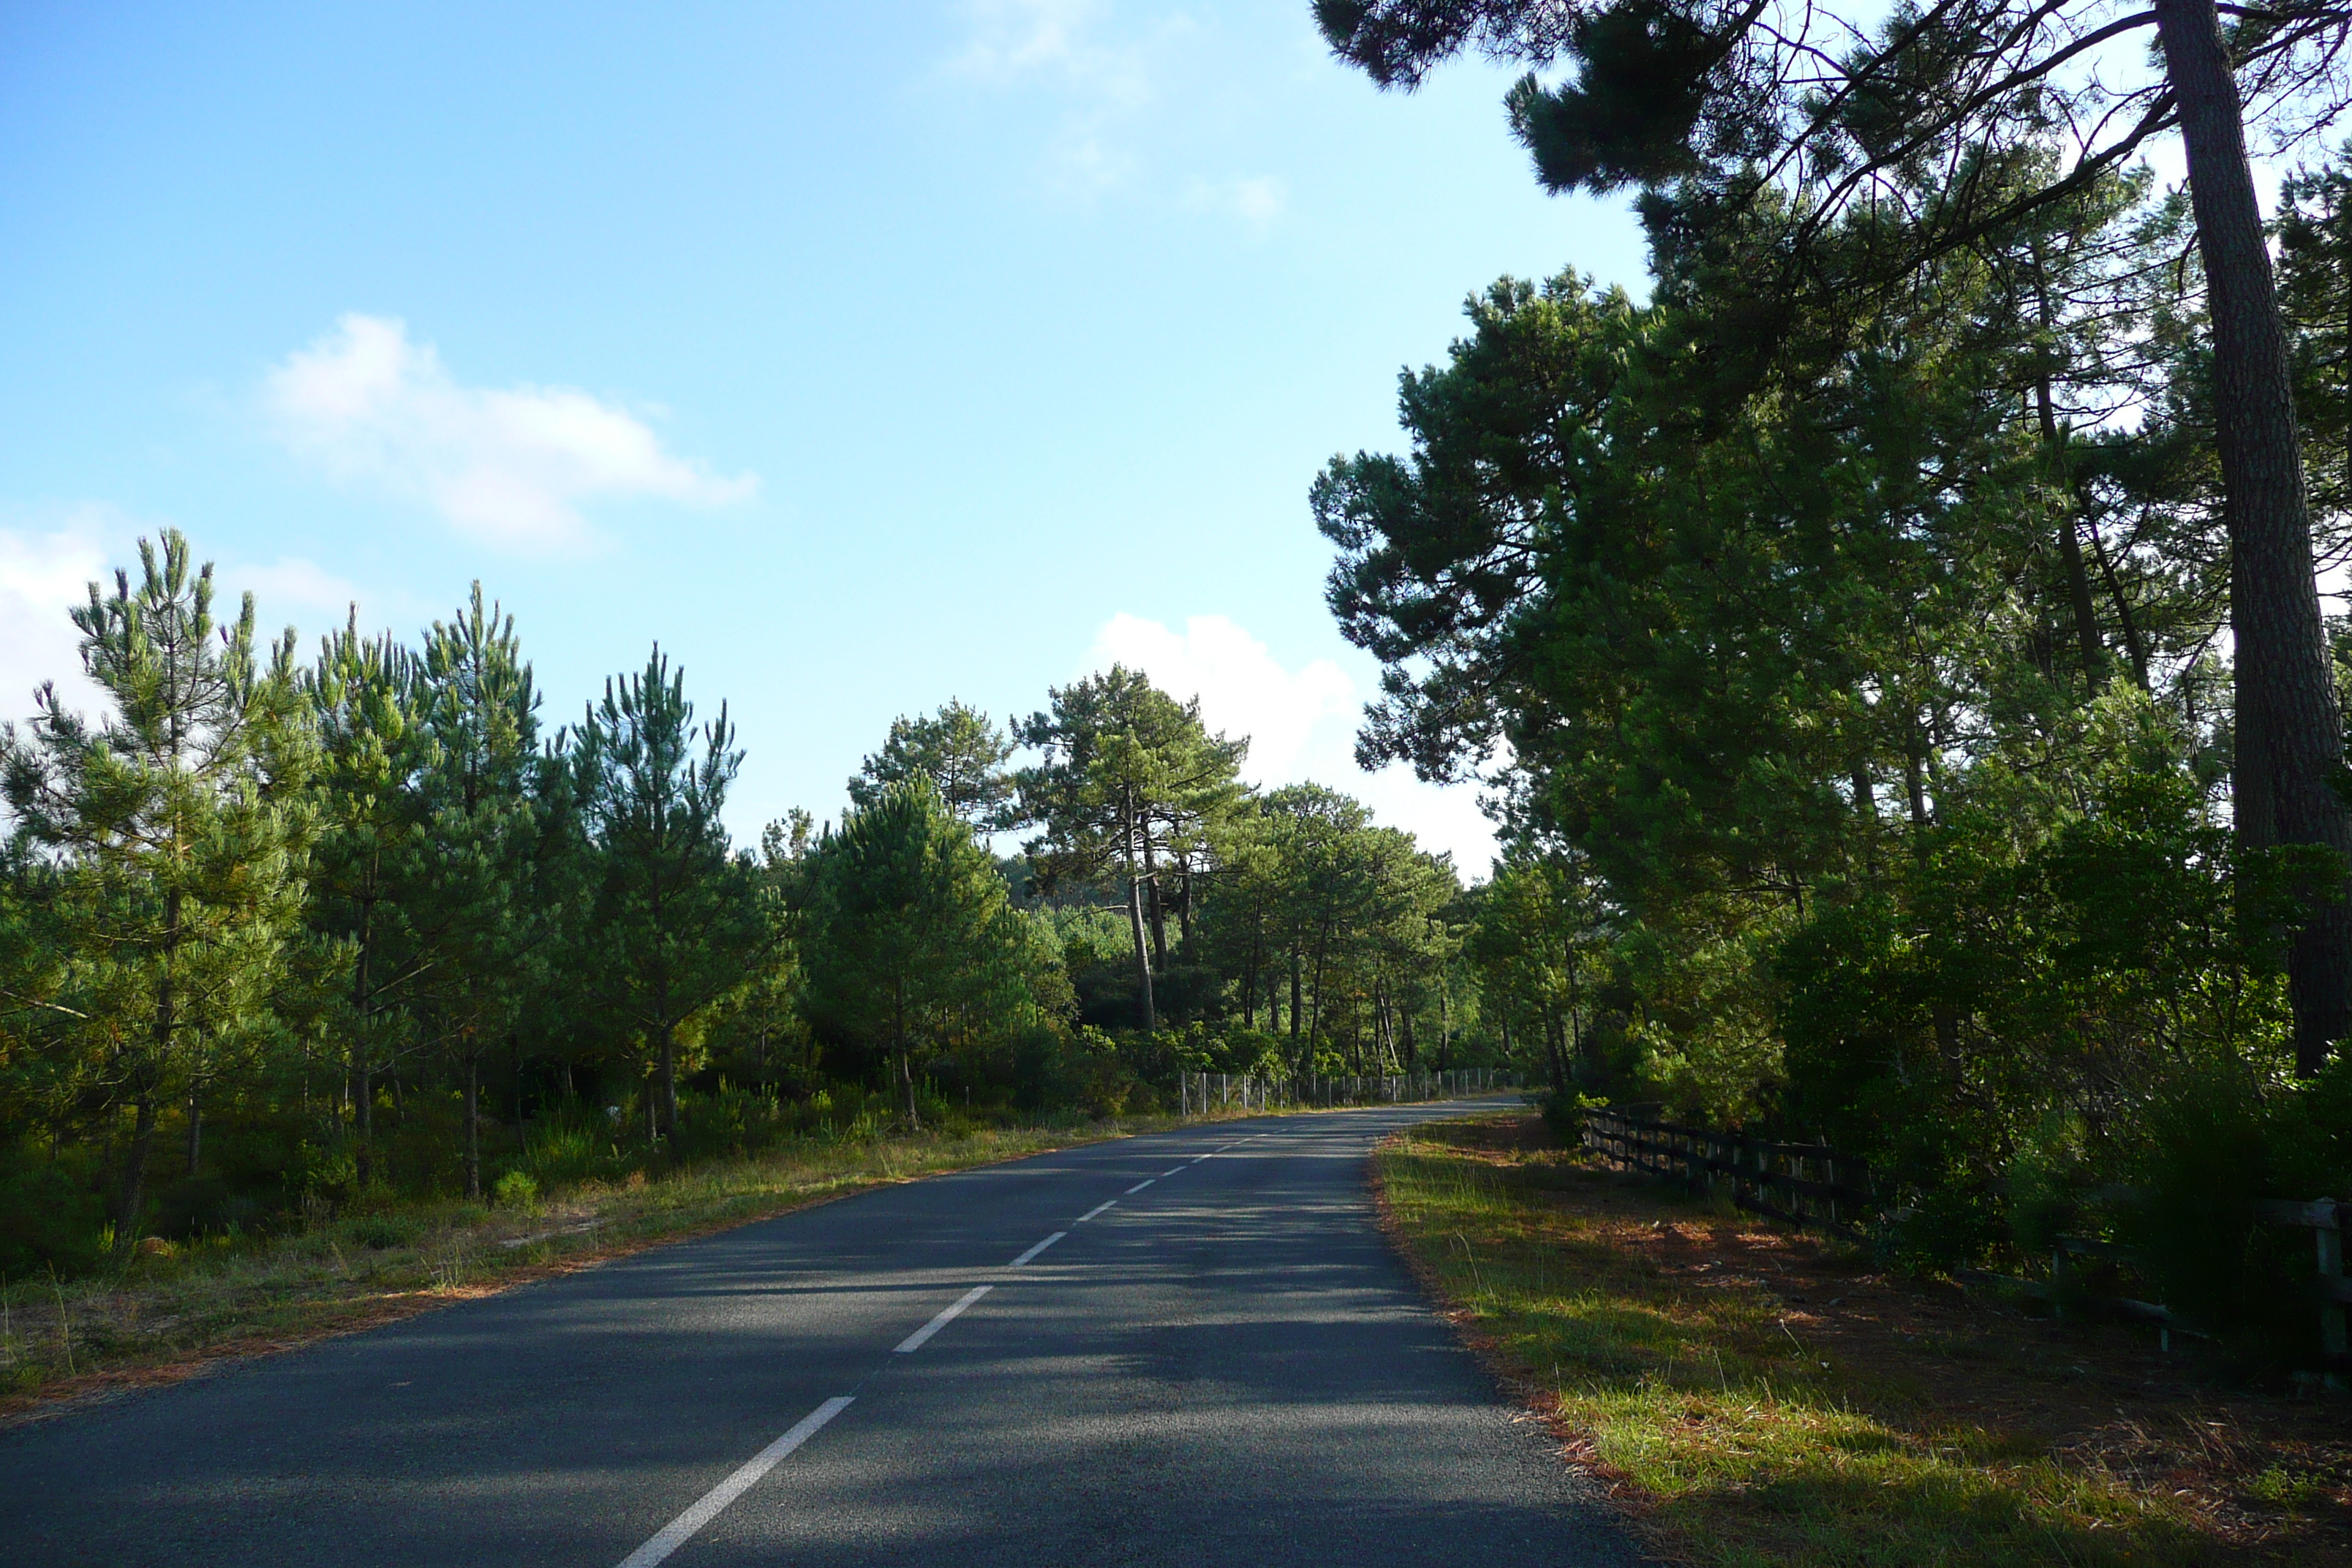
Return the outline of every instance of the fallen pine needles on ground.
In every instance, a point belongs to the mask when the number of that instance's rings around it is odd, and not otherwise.
[[[1376,1156],[1376,1176],[1394,1236],[1472,1340],[1553,1424],[1571,1455],[1609,1483],[1660,1552],[1690,1563],[1733,1565],[2352,1563],[2352,1411],[2344,1400],[2273,1398],[2210,1380],[2125,1331],[2032,1320],[1938,1282],[1891,1279],[1853,1250],[1606,1171],[1555,1143],[1538,1117],[1515,1114],[1424,1127],[1393,1141]]]
[[[1176,1125],[1171,1118],[1149,1118],[1070,1128],[995,1128],[792,1142],[771,1152],[613,1184],[587,1182],[528,1205],[499,1207],[459,1200],[409,1204],[338,1216],[320,1215],[296,1235],[208,1238],[140,1255],[118,1272],[75,1279],[48,1276],[0,1282],[0,1421],[28,1418],[120,1389],[184,1377],[222,1359],[263,1352],[405,1316],[670,1241],[740,1225],[872,1186]]]

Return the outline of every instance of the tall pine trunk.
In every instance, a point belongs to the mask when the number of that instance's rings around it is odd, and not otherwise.
[[[470,1049],[466,1058],[467,1072],[464,1108],[465,1132],[464,1150],[467,1191],[469,1198],[479,1199],[482,1194],[479,1128],[479,1087],[478,1053]]]
[[[2235,644],[2236,749],[2233,803],[2238,840],[2248,849],[2311,845],[2352,855],[2352,816],[2330,784],[2343,764],[2341,717],[2324,642],[2286,341],[2244,138],[2242,105],[2213,0],[2157,0],[2154,7],[2184,142],[2212,326],[2214,402],[2231,561],[2231,623]],[[2352,910],[2341,878],[2292,942],[2288,963],[2298,1071],[2309,1075],[2323,1066],[2333,1042],[2352,1031]]]
[[[126,1254],[135,1242],[157,1117],[156,1105],[157,1082],[168,1065],[178,1035],[177,995],[173,972],[181,936],[182,894],[176,889],[165,893],[162,965],[151,1029],[152,1060],[140,1075],[134,1100],[134,1131],[117,1195],[115,1251]]]
[[[2067,497],[2057,528],[2060,554],[2087,691],[2095,692],[2102,684],[2106,661],[2105,645],[2098,627],[2088,574],[2077,531],[2078,496],[2067,461],[2064,434],[2057,423],[2051,379],[2046,373],[2036,379],[2037,411],[2045,454],[2054,485]],[[2046,292],[2042,300],[2045,330],[2051,326]]]
[[[1162,899],[1154,845],[1147,824],[1140,834],[1143,862],[1150,890],[1148,908],[1153,967],[1162,973],[1167,967],[1164,902]]]
[[[919,1120],[906,1026],[906,980],[902,974],[894,984],[893,1021],[893,1039],[897,1053],[908,1124],[910,1131],[919,1128]]]
[[[115,1252],[127,1253],[135,1243],[157,1121],[156,1102],[152,1090],[142,1087],[134,1100],[134,1126],[117,1194]]]
[[[368,1036],[370,1001],[373,900],[362,900],[353,971],[352,1004],[356,1025],[351,1048],[351,1083],[353,1089],[356,1134],[355,1168],[358,1185],[364,1190],[373,1178],[371,1144],[373,1089]]]
[[[664,1133],[675,1142],[677,1134],[677,1109],[676,1065],[676,1048],[673,1027],[666,1026],[662,1033],[659,1064],[660,1110]]]
[[[1130,804],[1124,812],[1127,829],[1126,853],[1129,886],[1129,911],[1138,991],[1138,1000],[1144,1029],[1149,1033],[1157,1031],[1157,1021],[1150,965],[1146,944],[1140,868],[1137,865],[1135,815]]]

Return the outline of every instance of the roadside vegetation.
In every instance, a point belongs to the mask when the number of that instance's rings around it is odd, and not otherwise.
[[[1466,1333],[1670,1559],[1709,1564],[2216,1564],[2246,1562],[2352,1563],[2352,1451],[2336,1401],[2262,1395],[2180,1354],[2158,1354],[2151,1333],[2030,1319],[1936,1279],[1891,1270],[1882,1260],[1598,1168],[1560,1145],[1538,1116],[1517,1114],[1422,1127],[1383,1147],[1375,1171],[1396,1237]]]
[[[1410,89],[1465,52],[1524,63],[1509,121],[1549,189],[1638,192],[1652,277],[1642,293],[1568,270],[1479,289],[1446,355],[1400,378],[1400,447],[1333,458],[1310,499],[1337,558],[1326,592],[1339,626],[1386,673],[1359,741],[1363,760],[1491,780],[1507,847],[1469,938],[1495,1018],[1543,1055],[1564,1112],[1584,1095],[1704,1128],[1834,1147],[1884,1183],[1901,1254],[1922,1268],[2020,1268],[2065,1235],[2129,1260],[2119,1294],[2166,1305],[2216,1334],[2264,1333],[2277,1361],[2352,1373],[2309,1307],[2312,1237],[2263,1229],[2263,1203],[2352,1199],[2352,793],[2346,787],[2352,625],[2316,586],[2352,548],[2352,154],[2323,139],[2348,101],[2343,12],[2294,25],[2194,1],[2098,19],[2101,38],[2162,36],[2163,51],[2081,70],[2085,5],[1541,7],[1489,0],[1318,0],[1313,12],[1338,57],[1383,86]],[[2237,135],[2274,135],[2284,181],[2266,223]],[[2190,144],[2193,181],[2169,186],[2142,155],[2175,132]]]

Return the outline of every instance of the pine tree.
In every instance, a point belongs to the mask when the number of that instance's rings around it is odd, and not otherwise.
[[[755,960],[782,937],[778,916],[761,897],[761,881],[751,859],[733,853],[720,812],[742,759],[724,709],[698,732],[682,679],[656,645],[642,672],[611,682],[572,736],[572,783],[593,857],[582,978],[646,1053],[662,1134],[676,1136],[678,1060],[689,1026],[754,973]]]
[[[1852,302],[1882,300],[1934,258],[1967,249],[2037,207],[2080,195],[2168,132],[2180,135],[2205,281],[2215,441],[2230,550],[2234,695],[2233,826],[2246,850],[2310,847],[2352,869],[2352,807],[2341,792],[2343,719],[2323,634],[2290,348],[2247,150],[2250,119],[2291,138],[2332,121],[2347,100],[2343,37],[2352,9],[2326,2],[2273,11],[2169,0],[2123,16],[2088,0],[1981,0],[1922,7],[1772,8],[1738,0],[1624,0],[1601,5],[1533,5],[1523,0],[1313,0],[1316,18],[1335,51],[1384,86],[1413,87],[1439,62],[1468,48],[1536,68],[1567,65],[1565,79],[1547,87],[1531,68],[1507,98],[1513,126],[1550,190],[1642,188],[1654,233],[1674,245],[1707,245],[1790,196],[1802,220],[1788,227],[1773,275],[1790,291]],[[2339,882],[2294,935],[2289,961],[2300,1071],[2315,1073],[2352,1021],[2352,883]],[[1843,218],[1883,203],[1917,215],[1846,268],[1824,267],[1815,241]],[[2133,77],[2087,66],[2130,59],[2123,42],[2138,35],[2150,68]],[[2021,188],[2013,177],[2055,145],[2067,154]]]
[[[423,783],[442,760],[421,710],[416,659],[387,636],[362,637],[354,606],[346,627],[325,639],[318,661],[304,679],[320,744],[316,784],[319,828],[310,881],[313,929],[350,945],[351,983],[336,1031],[345,1041],[358,1181],[364,1187],[373,1177],[373,1104],[377,1081],[414,1043],[413,987],[425,973],[424,956],[415,941],[412,903],[421,894],[429,819]]]
[[[439,1046],[462,1074],[465,1111],[464,1164],[468,1194],[481,1194],[481,1065],[501,1044],[510,1049],[536,966],[546,960],[552,910],[532,895],[545,764],[538,747],[538,697],[530,666],[521,658],[511,616],[485,603],[478,582],[454,620],[431,626],[417,661],[418,704],[433,753],[419,777],[427,845],[407,912],[418,945],[419,1008]]]
[[[138,1234],[160,1108],[199,1089],[222,1054],[247,1046],[261,1025],[301,920],[310,825],[304,793],[313,746],[293,684],[290,638],[272,648],[267,669],[257,659],[251,596],[233,626],[215,626],[210,563],[192,573],[185,537],[166,530],[160,551],[142,539],[139,583],[119,571],[111,595],[92,583],[88,605],[74,610],[85,668],[112,708],[92,729],[45,684],[27,731],[5,733],[5,786],[23,843],[52,859],[55,929],[68,945],[83,1042],[83,1091],[131,1116],[113,1203],[117,1249],[127,1249]]]
[[[852,810],[817,847],[806,928],[811,1006],[821,1026],[865,1043],[895,1065],[908,1123],[917,1125],[916,1064],[957,1038],[993,1031],[1051,1009],[1059,963],[1030,940],[990,856],[967,825],[954,817],[926,776],[888,784],[870,805]]]
[[[1015,795],[1013,782],[1004,766],[1016,749],[987,714],[952,700],[929,717],[895,719],[882,752],[867,757],[847,786],[852,802],[862,808],[876,804],[890,784],[919,775],[929,779],[952,814],[983,834],[1010,826],[1009,812]]]
[[[1028,847],[1045,886],[1086,884],[1115,873],[1125,879],[1139,1017],[1147,1031],[1158,1027],[1151,974],[1166,963],[1165,912],[1169,900],[1160,881],[1164,861],[1182,863],[1210,845],[1213,826],[1234,810],[1244,794],[1237,774],[1249,743],[1207,731],[1197,699],[1181,703],[1153,686],[1143,674],[1115,665],[1110,671],[1050,692],[1051,707],[1019,726],[1020,741],[1045,752],[1045,760],[1017,774],[1023,819],[1044,827]]]

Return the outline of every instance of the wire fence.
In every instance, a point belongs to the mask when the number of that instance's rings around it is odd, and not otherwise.
[[[1184,1115],[1203,1115],[1221,1111],[1395,1104],[1446,1100],[1517,1089],[1519,1075],[1502,1068],[1482,1068],[1381,1075],[1274,1074],[1190,1072],[1180,1074],[1180,1109]]]

